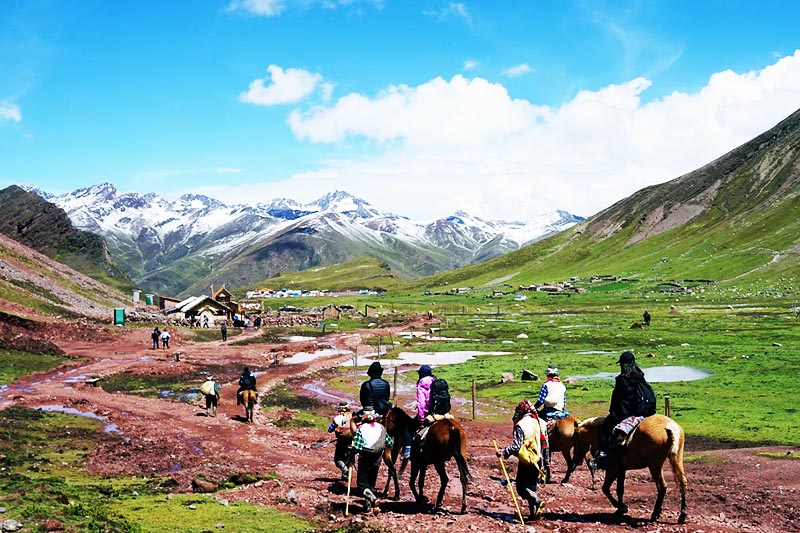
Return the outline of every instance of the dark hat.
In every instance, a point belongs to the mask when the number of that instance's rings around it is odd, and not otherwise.
[[[432,374],[432,368],[428,365],[423,365],[419,368],[418,373],[420,377],[431,376]]]
[[[379,361],[374,361],[370,366],[367,372],[367,375],[374,378],[380,377],[383,373],[383,369]]]
[[[634,354],[630,351],[624,351],[620,356],[618,362],[618,363],[623,364],[634,363],[635,359]]]

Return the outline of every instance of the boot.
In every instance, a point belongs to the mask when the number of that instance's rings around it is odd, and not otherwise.
[[[544,503],[542,499],[535,494],[532,498],[528,499],[529,506],[530,510],[530,515],[528,518],[529,521],[535,520],[539,518],[543,512],[544,508]]]
[[[363,493],[365,500],[365,510],[368,514],[373,511],[373,506],[377,500],[377,496],[369,489],[364,489]]]
[[[548,447],[543,449],[543,459],[545,474],[545,479],[546,483],[551,483],[551,469],[550,471],[551,454],[550,450],[548,445]]]

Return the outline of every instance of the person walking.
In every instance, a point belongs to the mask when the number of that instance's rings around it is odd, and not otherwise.
[[[222,340],[223,342],[227,341],[227,334],[228,332],[227,327],[225,323],[223,323],[220,328]]]
[[[387,433],[384,427],[377,420],[377,412],[370,406],[364,406],[362,413],[363,422],[356,431],[353,440],[349,464],[354,463],[354,455],[358,453],[357,486],[365,499],[365,512],[379,512],[375,487],[384,449],[393,445],[393,439]]]
[[[166,327],[165,327],[160,336],[162,344],[162,348],[167,349],[169,348],[169,343],[171,336]]]
[[[524,399],[516,406],[512,421],[514,425],[512,436],[512,443],[496,453],[506,459],[515,454],[519,459],[516,478],[516,485],[517,493],[528,502],[530,510],[529,520],[537,519],[543,508],[543,500],[538,496],[537,491],[540,472],[544,465],[530,464],[523,460],[520,452],[524,444],[528,442],[537,443],[541,438],[541,429],[535,409],[528,399]]]
[[[651,322],[651,316],[647,310],[645,310],[643,314],[643,317],[644,325],[649,327]]]
[[[328,427],[327,431],[334,434],[336,439],[334,455],[334,463],[340,470],[342,475],[342,479],[347,479],[347,464],[349,449],[352,443],[353,435],[350,425],[352,416],[350,408],[349,402],[345,401],[341,401],[338,406],[336,414]]]
[[[213,376],[208,376],[206,381],[201,385],[200,392],[204,394],[205,398],[205,402],[206,416],[210,416],[216,417],[220,395],[219,390],[219,386],[216,382]],[[211,414],[209,415],[209,410],[211,410]]]
[[[155,327],[153,331],[151,332],[152,346],[153,344],[152,349],[157,349],[159,348],[159,344],[160,338],[161,333],[158,327]]]
[[[634,355],[631,351],[625,351],[619,356],[620,373],[615,379],[615,386],[610,400],[609,412],[599,430],[599,452],[595,458],[595,466],[602,469],[606,468],[611,448],[611,437],[615,426],[628,417],[637,416],[650,416],[655,414],[655,396],[652,389],[645,379],[644,373],[636,363]]]

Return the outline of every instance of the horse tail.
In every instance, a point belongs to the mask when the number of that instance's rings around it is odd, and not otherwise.
[[[683,463],[683,457],[685,436],[681,427],[678,423],[670,419],[665,426],[665,430],[667,433],[670,450],[669,453],[669,460],[675,481],[682,495],[685,495],[687,481],[684,470]]]
[[[470,482],[474,480],[469,470],[466,460],[466,443],[465,439],[462,439],[462,430],[451,423],[449,440],[452,444],[452,450],[454,458],[458,466],[461,475],[463,479]]]

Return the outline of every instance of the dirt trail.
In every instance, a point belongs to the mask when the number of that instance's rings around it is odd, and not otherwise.
[[[193,479],[223,480],[238,472],[277,472],[281,481],[263,481],[220,494],[219,498],[274,505],[291,512],[339,523],[365,521],[390,531],[522,531],[492,447],[493,438],[502,446],[510,439],[511,426],[464,420],[469,442],[469,466],[474,479],[468,490],[468,514],[455,515],[460,499],[460,487],[454,463],[447,466],[450,479],[442,513],[427,514],[413,502],[407,486],[408,472],[402,477],[400,501],[383,500],[380,515],[362,514],[360,497],[353,500],[351,518],[343,519],[344,488],[332,463],[333,445],[319,445],[330,441],[324,427],[282,431],[257,414],[254,424],[243,423],[243,409],[235,403],[236,382],[222,383],[218,417],[206,417],[202,407],[166,399],[151,399],[108,393],[85,382],[88,378],[124,372],[176,375],[210,364],[240,369],[243,365],[267,369],[257,377],[260,392],[290,377],[305,376],[351,359],[348,352],[298,364],[269,366],[275,348],[281,355],[316,350],[321,342],[337,349],[364,352],[375,350],[362,344],[367,335],[388,335],[388,330],[329,335],[314,342],[236,347],[217,341],[193,344],[173,335],[171,350],[150,350],[149,330],[125,329],[91,342],[67,340],[58,344],[70,354],[81,358],[53,371],[29,376],[0,391],[0,409],[13,404],[70,408],[101,417],[107,425],[106,437],[87,463],[90,470],[101,474],[169,475],[177,481],[181,490],[191,490]],[[800,461],[757,456],[758,451],[797,452],[786,448],[719,450],[693,448],[690,435],[686,455],[703,454],[708,459],[685,464],[689,481],[687,525],[676,525],[679,501],[669,468],[664,468],[669,487],[660,523],[648,523],[656,491],[647,471],[629,472],[625,495],[630,517],[618,520],[600,490],[591,490],[588,470],[581,466],[567,485],[551,484],[540,491],[546,502],[545,515],[526,529],[533,531],[575,532],[579,531],[714,532],[772,532],[799,531]],[[440,483],[433,468],[426,477],[426,494],[433,499]],[[554,458],[554,477],[560,479],[565,469],[562,457]],[[290,487],[297,493],[297,504],[284,500]],[[383,468],[378,480],[381,489],[386,475]],[[508,462],[513,477],[515,459]],[[402,406],[411,398],[398,398]]]

